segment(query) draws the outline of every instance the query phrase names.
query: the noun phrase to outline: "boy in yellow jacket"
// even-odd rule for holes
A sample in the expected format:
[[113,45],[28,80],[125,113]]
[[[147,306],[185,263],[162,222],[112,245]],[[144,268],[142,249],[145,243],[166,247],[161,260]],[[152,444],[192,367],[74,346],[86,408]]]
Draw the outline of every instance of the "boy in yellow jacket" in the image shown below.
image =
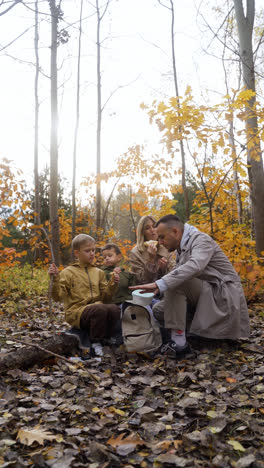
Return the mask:
[[52,298],[56,301],[63,301],[64,305],[66,321],[73,327],[82,330],[86,330],[92,343],[99,342],[105,338],[110,338],[114,333],[116,323],[120,318],[120,310],[118,306],[110,303],[113,296],[118,289],[119,277],[119,273],[113,272],[109,281],[107,282],[104,272],[100,269],[93,265],[95,257],[95,241],[91,236],[84,234],[79,234],[73,239],[72,244],[74,255],[78,258],[78,262],[67,267],[59,273],[57,266],[53,262],[48,271],[50,275],[54,275],[54,279],[52,293]]

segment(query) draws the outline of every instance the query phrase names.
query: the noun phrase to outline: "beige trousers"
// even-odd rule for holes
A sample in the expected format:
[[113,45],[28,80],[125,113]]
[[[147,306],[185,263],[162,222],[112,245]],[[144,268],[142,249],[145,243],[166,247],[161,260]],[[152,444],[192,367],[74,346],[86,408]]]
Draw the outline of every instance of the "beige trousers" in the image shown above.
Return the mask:
[[187,301],[195,308],[200,296],[203,282],[196,277],[181,284],[180,288],[168,289],[161,300],[153,306],[153,312],[155,317],[162,326],[169,329],[184,330],[186,329],[186,323]]

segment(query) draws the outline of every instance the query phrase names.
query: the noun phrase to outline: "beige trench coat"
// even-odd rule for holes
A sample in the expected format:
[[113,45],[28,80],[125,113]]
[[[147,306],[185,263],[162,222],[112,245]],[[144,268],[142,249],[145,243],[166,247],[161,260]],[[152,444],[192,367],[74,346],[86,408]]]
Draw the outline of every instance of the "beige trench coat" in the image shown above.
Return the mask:
[[227,257],[215,241],[208,235],[199,231],[195,228],[191,227],[190,236],[187,242],[177,256],[176,261],[176,268],[162,278],[161,282],[164,280],[168,289],[178,289],[183,282],[192,278],[199,278],[202,282],[202,290],[196,308],[195,314],[191,325],[190,332],[204,337],[213,338],[236,339],[249,336],[250,332],[248,311],[246,302],[240,279]]

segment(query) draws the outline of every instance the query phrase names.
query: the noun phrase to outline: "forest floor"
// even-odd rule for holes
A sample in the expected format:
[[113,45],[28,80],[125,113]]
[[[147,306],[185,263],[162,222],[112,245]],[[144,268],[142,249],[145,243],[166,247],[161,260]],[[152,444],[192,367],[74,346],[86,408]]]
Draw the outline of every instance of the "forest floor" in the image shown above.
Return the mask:
[[[58,359],[52,359],[28,369],[12,369],[0,377],[0,467],[29,467],[50,468],[82,467],[99,468],[114,467],[214,467],[257,468],[264,467],[264,302],[250,305],[251,335],[249,340],[244,340],[237,343],[200,341],[192,342],[197,351],[197,357],[179,362],[169,359],[158,358],[152,361],[143,356],[126,354],[122,347],[116,349],[105,347],[103,359],[91,359],[80,364],[68,363]],[[22,345],[13,342],[12,338],[37,343],[51,335],[51,328],[47,318],[48,300],[40,297],[35,300],[20,300],[13,310],[5,311],[5,303],[1,304],[0,356],[15,350],[20,353]],[[59,333],[67,329],[61,307],[55,305],[56,329]],[[91,379],[89,372],[93,373],[97,380]]]

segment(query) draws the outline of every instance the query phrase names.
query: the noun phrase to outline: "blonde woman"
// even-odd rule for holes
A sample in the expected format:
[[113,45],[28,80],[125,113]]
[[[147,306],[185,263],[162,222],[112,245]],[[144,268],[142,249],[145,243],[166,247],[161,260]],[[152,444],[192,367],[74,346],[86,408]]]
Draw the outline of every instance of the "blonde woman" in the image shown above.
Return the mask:
[[[145,284],[150,282],[154,282],[170,271],[175,267],[175,259],[173,253],[169,253],[165,247],[157,243],[157,236],[155,228],[156,221],[153,216],[148,215],[142,217],[139,221],[137,228],[137,243],[130,253],[130,259],[131,271],[135,274],[138,284]],[[153,243],[148,241],[154,241]]]

